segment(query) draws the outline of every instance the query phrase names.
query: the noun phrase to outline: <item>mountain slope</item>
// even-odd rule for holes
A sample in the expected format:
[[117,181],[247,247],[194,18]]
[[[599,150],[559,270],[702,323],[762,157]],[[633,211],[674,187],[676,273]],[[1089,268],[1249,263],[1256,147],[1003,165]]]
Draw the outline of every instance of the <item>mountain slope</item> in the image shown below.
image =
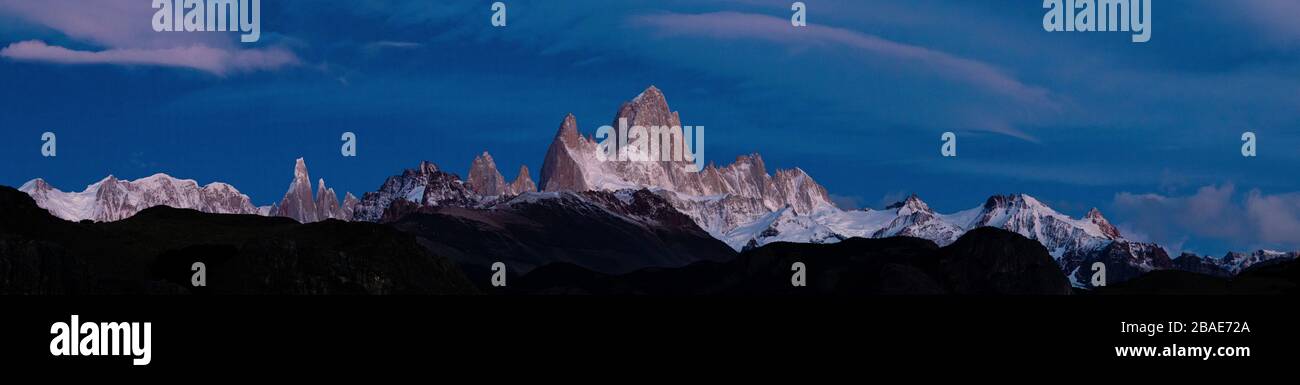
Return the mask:
[[[690,172],[691,163],[681,160],[632,161],[621,159],[600,161],[601,146],[592,138],[581,136],[575,116],[567,114],[546,153],[540,178],[543,191],[609,191],[648,188],[667,199],[673,207],[692,218],[698,226],[738,251],[780,241],[816,243],[830,243],[853,237],[915,236],[948,246],[966,232],[983,227],[993,227],[1017,233],[1043,244],[1066,273],[1080,274],[1080,266],[1098,261],[1123,264],[1113,277],[1126,279],[1143,272],[1172,266],[1163,250],[1156,245],[1128,241],[1095,208],[1079,220],[1057,212],[1031,196],[1023,194],[990,197],[982,206],[951,214],[937,213],[915,195],[883,210],[843,211],[832,204],[826,191],[801,169],[779,170],[769,175],[761,155],[739,156],[733,164],[720,168],[711,164],[698,172]],[[610,125],[614,127],[682,126],[680,115],[670,109],[662,92],[652,86],[620,107]],[[618,141],[621,133],[617,132],[607,140]]]
[[482,271],[495,262],[506,262],[513,273],[522,273],[537,267],[558,262],[575,264],[598,271],[620,273],[651,266],[680,266],[703,260],[727,260],[735,255],[731,249],[694,225],[690,219],[676,211],[661,198],[647,190],[625,191],[615,192],[547,193],[528,193],[481,208],[445,206],[418,208],[392,223],[397,229],[419,236],[423,244],[442,255],[448,255],[471,271]]
[[72,221],[90,220],[100,222],[115,221],[131,217],[140,211],[155,206],[193,209],[209,213],[254,214],[258,212],[258,208],[252,205],[248,197],[229,185],[222,183],[212,183],[201,187],[193,180],[178,179],[161,173],[132,181],[121,180],[111,175],[79,192],[63,192],[51,186],[42,179],[35,179],[24,184],[19,190],[31,196],[39,207],[44,208],[57,217]]
[[478,204],[480,197],[476,194],[456,175],[442,171],[432,162],[422,161],[417,168],[404,170],[401,174],[388,177],[377,191],[365,193],[355,207],[352,219],[357,221],[380,222],[388,222],[398,219],[406,213],[422,207],[431,207],[447,205],[468,207]]
[[1176,270],[1168,270],[1154,271],[1124,282],[1096,289],[1096,293],[1104,295],[1289,295],[1300,294],[1300,262],[1295,259],[1280,259],[1271,263],[1248,268],[1230,277],[1210,275],[1190,271]]
[[[129,219],[104,223],[63,222],[37,206],[31,197],[9,187],[0,187],[0,293],[9,294],[468,294],[477,292],[460,270],[446,258],[428,252],[410,236],[381,225],[333,221],[303,225],[284,218],[270,218],[252,215],[221,215],[159,206],[144,210]],[[208,279],[206,288],[190,285],[191,263],[206,263]]]
[[[678,268],[651,268],[620,275],[607,274],[567,264],[548,265],[516,279],[507,292],[522,294],[669,295],[857,295],[902,294],[1017,295],[1065,295],[1071,293],[1070,286],[1041,245],[1015,233],[989,228],[966,233],[950,246],[941,248],[929,241],[910,237],[896,237],[875,239],[855,238],[832,244],[773,243],[751,250],[728,262],[701,262]],[[792,264],[802,262],[806,269],[806,287],[796,287],[791,284]]]

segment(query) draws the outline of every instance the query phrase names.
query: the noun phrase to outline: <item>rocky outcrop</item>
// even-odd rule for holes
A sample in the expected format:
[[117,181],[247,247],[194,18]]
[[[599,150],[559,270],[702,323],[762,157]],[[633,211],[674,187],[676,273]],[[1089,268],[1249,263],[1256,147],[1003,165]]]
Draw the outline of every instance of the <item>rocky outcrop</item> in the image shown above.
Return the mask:
[[530,176],[530,171],[526,165],[521,165],[520,169],[516,178],[510,185],[510,190],[514,195],[537,191],[537,186]]
[[1259,250],[1250,253],[1234,252],[1228,252],[1219,262],[1221,267],[1231,273],[1236,274],[1255,267],[1295,260],[1300,256],[1300,252],[1284,252],[1268,250]]
[[337,219],[346,220],[352,220],[357,206],[358,206],[361,201],[350,192],[345,195],[344,200],[340,207]]
[[433,162],[422,161],[417,168],[404,170],[402,174],[388,177],[378,191],[366,193],[355,206],[352,218],[359,221],[380,222],[397,219],[403,214],[425,206],[472,206],[477,204],[480,196],[472,191],[457,175],[441,171]]
[[1179,257],[1172,260],[1173,268],[1177,270],[1194,273],[1223,278],[1229,277],[1233,274],[1227,270],[1217,261],[1212,258],[1199,256],[1191,253],[1182,253]]
[[585,191],[593,189],[585,179],[583,165],[578,162],[586,160],[584,151],[589,147],[594,147],[595,143],[589,142],[578,133],[576,118],[573,114],[568,114],[564,118],[544,158],[539,181],[542,191]]
[[1090,279],[1094,273],[1092,266],[1099,262],[1105,265],[1106,272],[1105,276],[1107,285],[1129,280],[1153,271],[1173,269],[1175,265],[1165,250],[1157,245],[1120,239],[1108,243],[1099,249],[1081,249],[1071,250],[1059,260],[1062,270],[1076,287],[1087,288],[1095,288]]
[[466,182],[470,189],[480,195],[488,196],[507,195],[515,195],[510,193],[504,178],[497,169],[494,160],[488,152],[484,152],[474,159],[470,168]]
[[522,166],[515,181],[507,184],[503,175],[499,172],[491,155],[487,152],[484,152],[473,160],[466,184],[472,191],[481,196],[489,197],[496,196],[512,196],[527,192],[536,191],[536,186],[529,176],[529,172],[526,166]]

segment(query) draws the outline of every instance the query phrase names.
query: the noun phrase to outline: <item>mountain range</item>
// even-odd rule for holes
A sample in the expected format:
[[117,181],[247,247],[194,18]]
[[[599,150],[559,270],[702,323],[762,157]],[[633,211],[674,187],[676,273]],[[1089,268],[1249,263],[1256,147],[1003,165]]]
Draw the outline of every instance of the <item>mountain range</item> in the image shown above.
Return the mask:
[[[38,206],[32,197],[9,187],[0,186],[0,295],[167,294],[474,294],[479,292],[454,262],[421,246],[414,237],[386,225],[360,222],[327,221],[305,224],[286,218],[247,214],[213,214],[164,206],[148,207],[123,220],[69,222]],[[208,279],[205,285],[192,285],[193,263],[203,262]]]
[[[304,159],[297,159],[289,189],[276,205],[258,207],[230,184],[216,183],[205,185],[160,174],[129,182],[110,176],[80,192],[63,192],[36,178],[19,188],[54,216],[71,221],[111,222],[126,219],[150,207],[165,206],[218,214],[253,214],[291,218],[301,223],[335,220],[388,223],[421,237],[426,246],[449,252],[457,262],[481,267],[500,260],[515,262],[524,272],[550,263],[568,263],[601,272],[621,274],[645,267],[683,266],[693,262],[728,259],[735,254],[779,242],[830,244],[853,238],[916,237],[946,248],[974,229],[993,227],[1018,234],[1043,245],[1072,286],[1090,289],[1091,266],[1098,261],[1106,264],[1108,282],[1122,282],[1156,270],[1176,269],[1223,277],[1233,276],[1254,266],[1295,259],[1298,254],[1263,250],[1214,258],[1185,254],[1172,259],[1160,245],[1129,240],[1095,208],[1081,218],[1070,218],[1027,194],[996,195],[970,209],[948,214],[936,212],[916,194],[882,209],[844,210],[833,204],[827,191],[801,168],[779,169],[770,174],[760,154],[738,156],[733,163],[720,167],[711,163],[699,172],[689,172],[685,161],[600,161],[597,154],[601,147],[593,137],[581,135],[575,116],[566,114],[545,154],[538,182],[534,183],[526,166],[521,166],[516,179],[508,183],[486,151],[472,161],[466,181],[428,161],[389,178],[376,190],[357,198],[348,192],[343,199],[320,178],[314,192]],[[653,85],[617,109],[612,126],[623,120],[630,126],[681,126],[680,113],[671,110],[663,93]],[[583,248],[594,241],[580,231],[618,237],[632,247]]]

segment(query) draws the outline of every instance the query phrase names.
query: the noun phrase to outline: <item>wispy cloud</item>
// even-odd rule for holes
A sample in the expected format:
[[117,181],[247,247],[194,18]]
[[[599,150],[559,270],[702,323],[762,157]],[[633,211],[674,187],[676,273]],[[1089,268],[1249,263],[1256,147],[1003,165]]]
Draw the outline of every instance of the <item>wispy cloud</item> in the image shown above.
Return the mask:
[[418,48],[423,46],[423,44],[414,42],[398,41],[378,41],[370,43],[366,47],[373,48]]
[[293,52],[284,47],[264,48],[249,48],[233,43],[237,35],[214,33],[160,33],[152,30],[151,18],[155,10],[151,8],[149,2],[84,0],[48,1],[0,0],[0,12],[60,33],[73,43],[96,47],[92,49],[80,49],[44,40],[28,40],[12,43],[0,52],[0,57],[15,60],[64,64],[99,64],[133,66],[153,66],[194,69],[220,76],[236,73],[278,69],[297,65],[302,62]]
[[1248,21],[1258,26],[1263,30],[1269,32],[1271,36],[1264,36],[1264,38],[1285,42],[1293,42],[1300,41],[1300,24],[1295,23],[1295,17],[1300,14],[1300,2],[1292,0],[1249,0],[1243,1],[1214,3],[1218,6],[1227,8],[1231,11],[1240,12]]
[[298,58],[290,52],[280,49],[254,49],[229,51],[200,45],[184,47],[156,49],[140,49],[128,48],[93,51],[74,50],[59,46],[52,46],[38,40],[30,40],[11,44],[0,50],[0,56],[15,60],[48,62],[64,64],[95,64],[138,65],[189,68],[203,71],[222,76],[235,72],[270,70],[299,64]]
[[637,16],[634,23],[655,27],[661,35],[691,35],[723,40],[752,39],[805,47],[840,48],[850,48],[876,56],[899,60],[926,67],[935,73],[948,79],[969,83],[1028,102],[1040,104],[1051,104],[1047,90],[1028,85],[1008,75],[1003,71],[989,64],[921,46],[905,44],[880,37],[847,29],[821,25],[811,25],[793,29],[789,20],[766,15],[726,11],[701,14],[687,14],[669,13]]

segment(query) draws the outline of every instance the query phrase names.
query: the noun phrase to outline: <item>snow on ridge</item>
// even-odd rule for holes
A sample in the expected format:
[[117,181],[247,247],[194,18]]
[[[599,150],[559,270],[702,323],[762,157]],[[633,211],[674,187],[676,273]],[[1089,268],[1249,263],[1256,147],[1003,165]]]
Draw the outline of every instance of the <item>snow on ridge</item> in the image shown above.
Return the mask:
[[31,180],[30,180],[19,187],[18,190],[29,194],[36,189],[38,184],[49,184],[41,178],[36,178]]
[[[897,205],[884,210],[843,210],[836,208],[823,209],[813,213],[801,215],[807,220],[783,219],[779,221],[771,215],[763,215],[750,222],[739,224],[719,238],[738,250],[751,245],[761,245],[780,240],[789,241],[796,237],[790,233],[812,237],[804,242],[833,242],[835,238],[867,237],[874,238],[904,235],[932,240],[942,246],[951,243],[967,231],[979,227],[990,226],[1019,233],[1042,244],[1050,250],[1054,259],[1059,260],[1071,250],[1098,250],[1121,238],[1107,237],[1098,224],[1087,218],[1076,219],[1056,211],[1029,195],[992,196],[987,204],[947,214],[935,212],[914,195]],[[827,237],[822,231],[829,231],[837,237]],[[748,234],[752,239],[737,239]]]
[[229,184],[214,182],[202,187],[193,179],[179,179],[162,172],[134,180],[122,180],[110,175],[88,186],[82,191],[65,192],[51,186],[40,177],[26,183],[19,189],[33,197],[38,206],[45,209],[58,218],[71,221],[91,220],[98,221],[114,221],[127,218],[146,208],[157,206],[191,209],[215,213],[253,214],[258,213],[258,208],[251,205],[248,197]]
[[536,203],[543,200],[556,199],[561,198],[562,192],[528,192],[518,195],[504,203],[510,205],[522,203]]
[[965,210],[964,210],[949,214],[936,213],[936,216],[943,220],[963,229],[969,229],[974,223],[979,214],[982,212],[982,207],[977,207]]

